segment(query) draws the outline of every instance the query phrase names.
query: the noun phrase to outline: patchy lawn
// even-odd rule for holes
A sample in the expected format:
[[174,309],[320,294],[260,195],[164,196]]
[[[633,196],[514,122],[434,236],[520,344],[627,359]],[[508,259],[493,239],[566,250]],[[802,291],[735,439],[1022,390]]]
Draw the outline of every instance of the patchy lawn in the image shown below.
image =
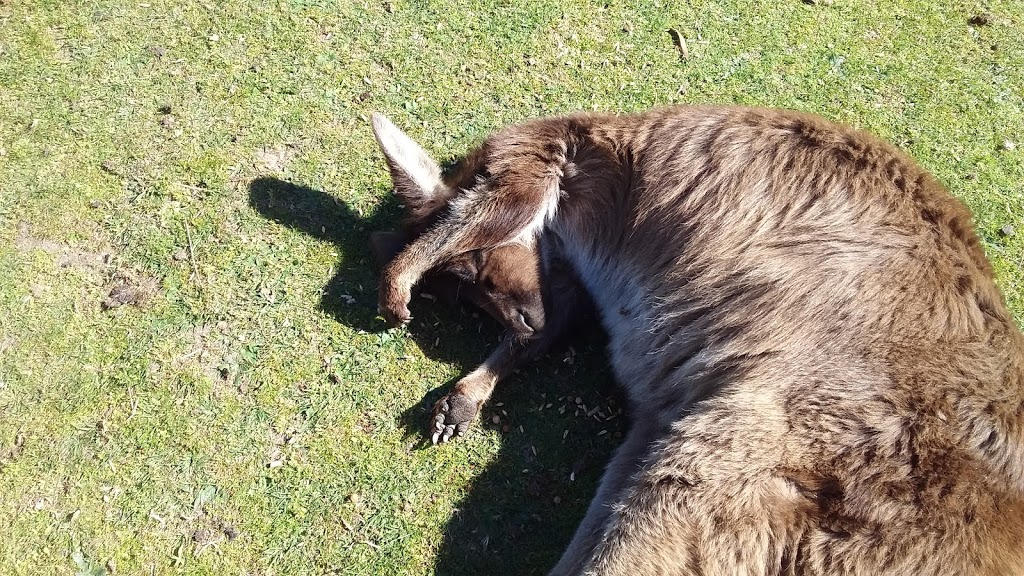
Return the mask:
[[597,339],[533,366],[507,383],[467,439],[436,449],[424,445],[428,405],[487,354],[499,331],[484,319],[418,302],[412,328],[387,332],[375,314],[375,279],[366,243],[367,231],[395,225],[397,210],[366,118],[382,110],[445,161],[496,128],[529,117],[584,109],[631,111],[674,102],[737,102],[803,109],[874,131],[911,152],[969,205],[1018,321],[1024,314],[1024,3],[836,0],[744,2],[473,2],[469,1],[77,2],[0,0],[0,572],[7,574],[455,574],[542,573],[553,564],[585,508],[606,458],[621,436],[623,421]]

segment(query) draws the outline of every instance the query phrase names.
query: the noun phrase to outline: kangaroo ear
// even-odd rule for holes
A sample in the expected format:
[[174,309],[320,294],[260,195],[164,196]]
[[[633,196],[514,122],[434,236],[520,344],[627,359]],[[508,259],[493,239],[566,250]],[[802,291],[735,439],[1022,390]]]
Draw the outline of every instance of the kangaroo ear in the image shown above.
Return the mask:
[[452,259],[441,268],[443,271],[453,275],[460,280],[471,283],[476,281],[481,267],[482,261],[479,251],[475,251],[460,255]]
[[440,166],[417,144],[383,115],[375,113],[371,116],[373,129],[377,141],[386,158],[391,174],[396,194],[405,205],[411,217],[415,220],[419,220],[433,213],[453,196],[453,191],[442,182]]

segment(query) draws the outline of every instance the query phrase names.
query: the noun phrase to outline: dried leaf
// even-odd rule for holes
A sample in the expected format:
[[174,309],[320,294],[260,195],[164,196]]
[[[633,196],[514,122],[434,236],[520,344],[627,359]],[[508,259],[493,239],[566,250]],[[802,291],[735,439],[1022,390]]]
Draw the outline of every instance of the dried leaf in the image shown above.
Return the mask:
[[668,31],[680,55],[681,60],[687,60],[689,57],[689,53],[685,38],[676,30],[671,27]]

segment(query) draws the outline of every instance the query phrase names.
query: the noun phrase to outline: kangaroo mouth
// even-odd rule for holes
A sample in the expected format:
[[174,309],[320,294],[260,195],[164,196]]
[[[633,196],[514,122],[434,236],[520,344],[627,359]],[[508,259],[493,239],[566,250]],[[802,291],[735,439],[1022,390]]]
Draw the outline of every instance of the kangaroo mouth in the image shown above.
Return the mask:
[[529,324],[527,318],[523,315],[517,312],[495,316],[494,316],[505,327],[506,337],[520,342],[529,340],[538,336],[538,332]]
[[510,341],[521,344],[539,338],[540,336],[537,332],[526,333],[510,328],[506,331],[505,338]]

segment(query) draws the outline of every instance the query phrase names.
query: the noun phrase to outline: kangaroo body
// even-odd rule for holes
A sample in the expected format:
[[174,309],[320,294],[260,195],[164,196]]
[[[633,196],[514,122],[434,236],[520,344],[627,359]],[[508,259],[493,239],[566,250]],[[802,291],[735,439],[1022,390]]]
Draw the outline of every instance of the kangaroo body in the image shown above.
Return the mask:
[[499,131],[470,156],[477,177],[453,202],[445,218],[404,249],[386,270],[381,283],[381,309],[393,322],[407,319],[408,292],[425,271],[469,251],[505,245],[539,246],[567,262],[592,298],[608,336],[611,364],[629,399],[630,430],[611,461],[588,513],[552,574],[907,574],[1024,574],[1024,339],[1004,304],[965,207],[903,153],[866,134],[795,112],[725,107],[683,107],[630,116],[580,116],[539,120]]

